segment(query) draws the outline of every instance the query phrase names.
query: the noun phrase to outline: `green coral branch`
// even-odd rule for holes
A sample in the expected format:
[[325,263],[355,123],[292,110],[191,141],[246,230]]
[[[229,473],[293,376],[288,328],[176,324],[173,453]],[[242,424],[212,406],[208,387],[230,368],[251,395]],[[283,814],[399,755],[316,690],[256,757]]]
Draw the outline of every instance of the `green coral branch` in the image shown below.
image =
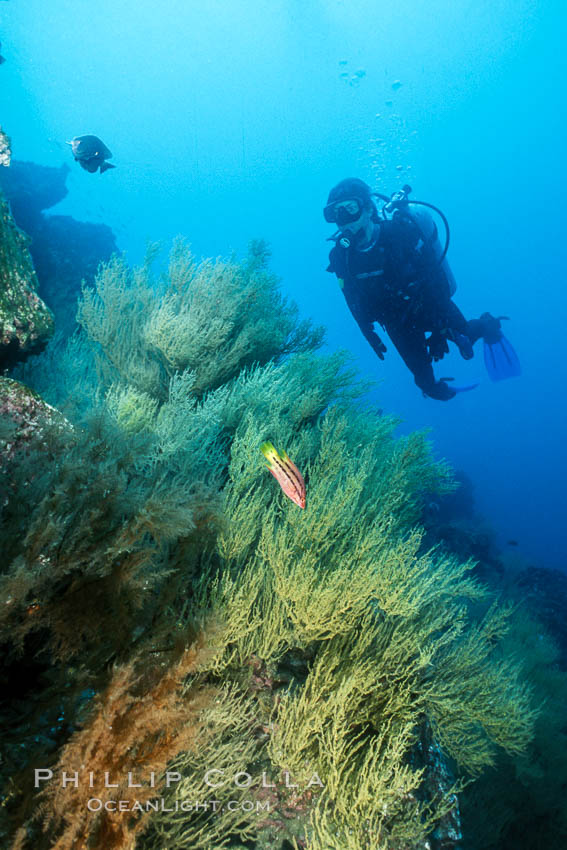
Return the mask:
[[[98,602],[126,630],[120,647],[155,619],[170,623],[164,633],[173,637],[190,622],[207,618],[209,644],[188,687],[211,682],[224,692],[208,715],[209,732],[200,751],[181,754],[174,763],[187,778],[169,799],[200,795],[199,775],[208,760],[233,772],[256,764],[292,773],[298,783],[317,772],[325,786],[309,822],[302,799],[288,799],[311,850],[400,850],[417,845],[454,803],[449,789],[427,790],[431,766],[417,756],[424,729],[433,729],[436,744],[472,775],[493,763],[499,748],[519,753],[528,743],[536,714],[516,661],[500,649],[510,619],[507,608],[493,604],[482,618],[477,612],[488,604],[486,590],[470,575],[472,565],[425,546],[419,523],[424,495],[453,488],[447,465],[434,462],[425,433],[396,438],[397,421],[359,403],[368,386],[358,381],[344,354],[313,356],[322,338],[279,293],[277,279],[266,270],[267,246],[256,242],[247,260],[195,262],[183,242],[176,242],[161,282],[152,278],[151,257],[134,273],[118,257],[101,269],[94,289],[84,291],[79,317],[93,354],[80,363],[95,365],[99,380],[90,403],[104,402],[105,422],[81,425],[55,466],[40,467],[27,491],[25,463],[8,504],[10,527],[26,530],[12,546],[4,585],[16,602],[0,624],[7,639],[17,626],[20,639],[35,626],[23,616],[26,600],[39,595],[38,628],[48,628],[60,613],[53,642],[70,646],[68,623],[86,644],[93,641],[101,615],[87,617],[91,588],[99,588]],[[248,814],[188,816],[180,810],[153,818],[142,847],[189,846],[202,850],[226,846],[231,834],[254,841],[258,833]],[[292,502],[266,469],[259,447],[266,439],[287,453],[304,477],[308,494],[305,511]],[[83,598],[73,620],[74,589],[79,584]],[[34,505],[29,519],[22,519],[32,494]]]

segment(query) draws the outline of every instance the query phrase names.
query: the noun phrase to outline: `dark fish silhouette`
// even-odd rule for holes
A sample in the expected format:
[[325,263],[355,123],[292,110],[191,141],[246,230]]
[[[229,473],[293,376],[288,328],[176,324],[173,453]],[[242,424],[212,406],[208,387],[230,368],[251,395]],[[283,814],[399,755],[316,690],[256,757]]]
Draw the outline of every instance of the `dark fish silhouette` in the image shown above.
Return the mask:
[[[6,61],[4,57],[0,55],[0,64],[2,64]],[[1,41],[0,43],[0,49],[1,47]]]
[[79,162],[81,167],[91,173],[95,173],[100,167],[100,173],[115,167],[115,166],[105,161],[112,157],[112,153],[100,139],[93,135],[82,135],[68,142],[71,146],[74,159]]
[[517,540],[512,539],[507,541],[507,544],[511,546],[518,546],[519,544]]

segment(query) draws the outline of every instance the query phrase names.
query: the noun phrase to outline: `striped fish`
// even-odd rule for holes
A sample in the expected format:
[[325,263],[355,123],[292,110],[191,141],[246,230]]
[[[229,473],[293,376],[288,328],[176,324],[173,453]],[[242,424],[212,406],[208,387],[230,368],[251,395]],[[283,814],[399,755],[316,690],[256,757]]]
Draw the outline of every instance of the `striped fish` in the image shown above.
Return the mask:
[[298,469],[285,452],[280,456],[271,442],[265,442],[260,446],[260,450],[268,461],[267,467],[277,480],[286,496],[301,508],[304,509],[306,504],[306,490],[304,480]]

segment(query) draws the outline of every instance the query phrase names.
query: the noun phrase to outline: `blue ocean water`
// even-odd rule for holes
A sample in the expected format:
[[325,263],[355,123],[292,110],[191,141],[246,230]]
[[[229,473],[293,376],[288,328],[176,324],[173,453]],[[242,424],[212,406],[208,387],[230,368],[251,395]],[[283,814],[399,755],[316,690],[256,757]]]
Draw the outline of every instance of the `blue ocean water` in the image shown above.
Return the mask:
[[[0,30],[6,62],[0,70],[0,118],[12,139],[14,157],[54,166],[70,162],[69,195],[54,211],[109,224],[132,263],[141,261],[148,240],[162,240],[165,248],[176,234],[186,234],[197,256],[244,254],[249,239],[266,238],[273,248],[272,266],[303,312],[328,327],[328,346],[352,351],[362,372],[381,382],[372,394],[379,406],[404,417],[403,430],[428,427],[437,452],[473,479],[477,504],[503,541],[518,540],[518,552],[532,563],[562,568],[566,562],[565,510],[567,373],[564,339],[567,318],[564,154],[567,15],[561,0],[399,0],[395,5],[364,0],[171,0],[158,4],[141,0],[100,0],[92,5],[70,0],[0,1]],[[353,321],[334,278],[325,272],[331,230],[321,212],[330,187],[344,176],[358,176],[386,195],[409,182],[416,198],[440,205],[452,224],[449,260],[459,285],[455,300],[469,319],[486,311],[511,316],[505,330],[522,358],[523,377],[492,385],[485,374],[479,344],[472,363],[452,357],[436,369],[463,382],[481,378],[481,386],[446,404],[423,398],[391,344],[385,362],[378,361]],[[90,175],[73,163],[65,140],[84,133],[97,133],[113,151],[114,172]]]

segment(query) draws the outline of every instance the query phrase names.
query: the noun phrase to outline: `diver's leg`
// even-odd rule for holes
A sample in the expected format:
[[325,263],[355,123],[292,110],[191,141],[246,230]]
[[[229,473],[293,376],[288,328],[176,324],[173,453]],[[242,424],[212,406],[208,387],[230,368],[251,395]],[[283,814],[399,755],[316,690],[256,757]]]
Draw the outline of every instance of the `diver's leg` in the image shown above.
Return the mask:
[[[429,302],[421,316],[420,323],[425,328],[429,328],[433,334],[437,334],[446,339],[453,341],[458,347],[462,357],[468,361],[474,356],[473,345],[478,336],[472,337],[469,323],[455,303],[448,297],[438,297]],[[443,354],[434,358],[439,360]]]
[[446,318],[445,320],[448,328],[464,335],[469,336],[469,323],[461,311],[453,301],[449,301],[446,310]]
[[501,323],[499,318],[493,317],[489,312],[484,312],[479,319],[475,319],[469,320],[468,324],[469,328],[468,335],[473,343],[482,337],[486,342],[494,342],[501,338],[501,330],[500,332]]
[[436,381],[426,343],[425,334],[414,327],[401,325],[393,326],[386,325],[386,329],[391,340],[414,377],[415,382],[425,395],[438,400],[449,400],[455,396],[455,391],[448,386],[446,381]]
[[447,335],[457,346],[462,357],[466,360],[472,359],[474,355],[473,345],[478,337],[474,335],[476,332],[476,328],[471,328],[471,323],[467,321],[460,310],[454,302],[449,301],[446,310],[445,322],[447,329]]

